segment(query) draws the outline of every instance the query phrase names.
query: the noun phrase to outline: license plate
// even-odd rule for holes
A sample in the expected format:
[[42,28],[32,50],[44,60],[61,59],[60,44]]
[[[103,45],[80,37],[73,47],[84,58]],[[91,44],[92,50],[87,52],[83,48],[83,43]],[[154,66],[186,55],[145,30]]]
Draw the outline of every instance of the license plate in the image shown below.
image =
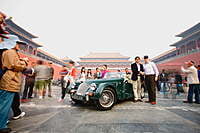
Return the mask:
[[73,95],[72,98],[79,100],[83,100],[83,97],[78,95]]

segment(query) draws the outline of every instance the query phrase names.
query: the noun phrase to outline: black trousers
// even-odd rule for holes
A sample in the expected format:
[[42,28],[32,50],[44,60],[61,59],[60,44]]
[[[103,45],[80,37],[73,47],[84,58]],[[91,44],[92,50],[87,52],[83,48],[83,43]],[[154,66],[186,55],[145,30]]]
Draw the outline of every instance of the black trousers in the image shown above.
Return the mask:
[[156,102],[156,88],[155,75],[146,75],[145,78],[145,85],[148,91],[149,102]]
[[20,97],[19,93],[16,92],[14,95],[14,100],[13,98],[12,106],[11,106],[13,111],[14,117],[15,117],[21,114],[22,112],[20,108]]
[[69,80],[66,85],[66,87],[64,82],[63,81],[62,86],[62,94],[61,99],[65,99],[64,98],[67,92],[67,90],[70,84]]
[[31,98],[32,97],[34,85],[35,81],[34,80],[32,81],[27,81],[26,80],[24,89],[23,93],[23,97],[21,98],[26,99],[28,94],[28,98]]

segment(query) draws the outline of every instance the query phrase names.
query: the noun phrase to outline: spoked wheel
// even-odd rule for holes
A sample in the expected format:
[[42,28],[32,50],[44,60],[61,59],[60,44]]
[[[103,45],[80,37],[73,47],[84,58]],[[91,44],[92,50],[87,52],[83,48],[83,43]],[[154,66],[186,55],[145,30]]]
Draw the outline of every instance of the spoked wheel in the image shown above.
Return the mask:
[[113,89],[111,88],[105,88],[102,93],[100,98],[97,102],[97,108],[100,110],[110,110],[114,105],[116,101],[116,95]]

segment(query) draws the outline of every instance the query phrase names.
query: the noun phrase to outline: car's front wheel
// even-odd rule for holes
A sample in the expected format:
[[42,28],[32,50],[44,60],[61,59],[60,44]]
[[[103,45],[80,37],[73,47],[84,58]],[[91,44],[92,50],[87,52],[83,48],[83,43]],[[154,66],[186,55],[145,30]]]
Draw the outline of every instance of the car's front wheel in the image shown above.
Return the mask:
[[109,110],[113,107],[116,102],[116,96],[115,92],[112,88],[108,87],[104,89],[102,93],[100,98],[98,99],[96,105],[97,103],[97,109],[100,110]]

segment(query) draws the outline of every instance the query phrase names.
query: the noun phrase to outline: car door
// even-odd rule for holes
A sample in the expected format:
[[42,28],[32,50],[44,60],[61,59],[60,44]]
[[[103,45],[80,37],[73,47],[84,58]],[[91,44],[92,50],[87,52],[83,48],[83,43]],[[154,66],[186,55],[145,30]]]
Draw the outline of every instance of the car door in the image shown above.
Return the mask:
[[123,85],[123,93],[124,99],[126,99],[133,98],[133,93],[132,84],[127,82],[124,82]]

